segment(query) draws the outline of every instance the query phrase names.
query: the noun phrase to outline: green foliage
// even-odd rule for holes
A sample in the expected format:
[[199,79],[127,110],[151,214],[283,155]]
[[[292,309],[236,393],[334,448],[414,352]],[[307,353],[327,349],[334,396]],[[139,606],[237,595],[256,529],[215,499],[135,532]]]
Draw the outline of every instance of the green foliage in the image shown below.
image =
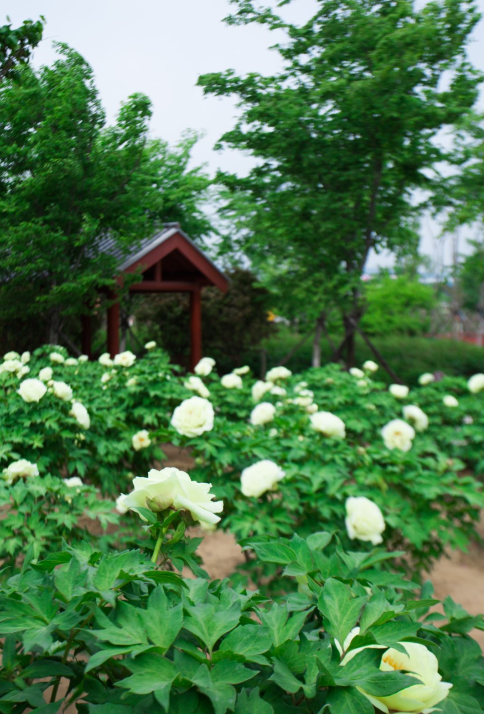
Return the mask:
[[5,78],[14,78],[18,76],[18,66],[28,62],[33,49],[38,46],[43,34],[44,19],[41,15],[41,20],[34,22],[30,20],[24,21],[20,27],[13,29],[11,24],[0,26],[0,82]]
[[[183,220],[184,226],[195,237],[206,235],[211,226],[199,206],[209,184],[207,176],[198,168],[187,168],[195,136],[188,135],[172,150],[165,142],[148,139],[148,124],[152,113],[150,100],[142,94],[134,94],[122,105],[114,125],[107,126],[91,67],[78,53],[64,45],[57,45],[59,56],[53,65],[36,71],[27,66],[22,68],[18,80],[4,82],[0,88],[0,316],[10,321],[34,315],[51,327],[49,340],[57,342],[66,316],[82,314],[87,305],[107,296],[103,289],[116,287],[115,278],[121,257],[166,220]],[[114,241],[119,255],[103,251],[103,239],[108,236]]]
[[470,241],[474,249],[472,253],[466,256],[458,266],[456,276],[459,290],[462,295],[462,303],[463,307],[474,311],[484,312],[484,281],[482,267],[484,263],[484,242]]
[[[470,66],[465,53],[470,34],[479,17],[475,3],[456,0],[421,4],[401,0],[391,3],[379,3],[374,0],[319,0],[315,14],[303,25],[288,24],[271,9],[246,0],[234,0],[235,12],[227,21],[234,25],[258,24],[278,33],[278,42],[274,47],[283,65],[280,72],[270,77],[253,72],[240,78],[233,70],[203,75],[198,79],[206,94],[235,98],[242,112],[234,128],[221,137],[218,146],[248,152],[258,161],[246,177],[220,173],[219,178],[226,190],[226,215],[237,223],[238,233],[234,242],[232,230],[223,248],[229,251],[244,250],[260,272],[262,280],[279,295],[285,313],[314,319],[329,305],[335,305],[348,318],[358,322],[361,312],[359,301],[360,277],[371,249],[407,252],[417,241],[415,219],[423,206],[414,204],[412,189],[435,190],[440,184],[440,173],[435,170],[439,161],[454,161],[434,140],[441,128],[457,123],[474,106],[481,74]],[[440,80],[451,69],[452,80],[445,87]],[[347,321],[347,336],[353,335],[355,325]]]
[[421,283],[416,279],[412,279],[404,275],[394,278],[386,274],[377,279],[369,281],[365,286],[366,309],[361,324],[364,331],[371,335],[420,335],[427,331],[430,325],[430,310],[434,307],[436,300],[432,287]]
[[[202,326],[204,349],[217,360],[219,372],[228,372],[235,366],[241,366],[241,356],[249,350],[256,350],[264,339],[273,331],[273,327],[267,319],[267,314],[272,305],[272,297],[265,288],[256,284],[256,278],[250,271],[235,267],[226,274],[230,281],[228,292],[224,295],[217,288],[206,288],[203,293]],[[145,296],[136,299],[133,313],[135,317],[137,334],[142,340],[153,339],[172,355],[177,355],[177,362],[184,361],[187,365],[190,347],[189,338],[190,333],[189,324],[188,295],[176,293]],[[227,334],[230,334],[230,340],[227,344]]]
[[[103,543],[102,535],[109,524],[116,524],[119,516],[113,511],[114,503],[99,499],[98,490],[85,484],[77,485],[70,485],[60,478],[44,474],[41,478],[21,478],[11,485],[0,479],[0,507],[6,515],[0,522],[0,558],[10,558],[10,567],[14,567],[17,559],[30,547],[31,556],[36,559],[48,553],[58,553],[66,543],[82,540],[87,537],[94,542],[98,540]],[[97,518],[99,526],[94,523]]]
[[[373,583],[371,563],[385,554],[371,553],[364,559],[314,539],[306,541],[295,536],[291,540],[271,539],[273,558],[287,560],[307,573],[307,591],[276,602],[241,587],[231,588],[226,581],[186,580],[165,570],[153,569],[153,563],[139,550],[105,556],[89,545],[65,548],[56,559],[29,564],[28,556],[20,573],[11,577],[0,590],[0,634],[3,644],[3,667],[0,677],[0,712],[19,714],[27,707],[40,712],[56,712],[74,703],[79,712],[130,714],[142,711],[218,714],[234,711],[238,714],[310,713],[327,711],[333,714],[374,711],[367,696],[389,696],[417,683],[414,673],[380,670],[381,656],[389,646],[404,652],[407,643],[419,643],[436,655],[441,676],[454,687],[442,711],[482,711],[478,702],[482,691],[481,652],[467,634],[472,627],[483,627],[482,618],[472,617],[449,599],[445,604],[449,624],[437,628],[428,609],[436,603],[427,584],[420,600],[411,599],[395,583]],[[359,624],[352,642],[342,645],[350,631]],[[61,679],[68,683],[61,698],[59,686]],[[50,705],[43,697],[50,690]],[[173,577],[163,582],[162,575]]]
[[[374,344],[403,382],[410,385],[417,384],[418,378],[423,372],[432,372],[436,369],[450,376],[460,376],[469,377],[473,374],[482,371],[483,352],[481,347],[456,340],[406,336],[390,335],[371,339]],[[279,325],[274,335],[265,341],[262,346],[267,350],[268,365],[278,364],[297,344],[303,336],[283,325]],[[296,373],[306,370],[311,358],[311,348],[308,341],[294,353],[287,362],[287,366]],[[368,359],[375,359],[374,354],[361,338],[357,337],[355,342],[356,350],[356,363],[361,364]],[[260,357],[251,353],[246,353],[241,360],[250,364],[255,374],[260,373]],[[321,345],[323,364],[331,361],[332,355],[328,342],[323,338]],[[379,379],[389,384],[391,380],[388,374],[380,370]],[[333,334],[333,340],[337,342],[338,334]]]

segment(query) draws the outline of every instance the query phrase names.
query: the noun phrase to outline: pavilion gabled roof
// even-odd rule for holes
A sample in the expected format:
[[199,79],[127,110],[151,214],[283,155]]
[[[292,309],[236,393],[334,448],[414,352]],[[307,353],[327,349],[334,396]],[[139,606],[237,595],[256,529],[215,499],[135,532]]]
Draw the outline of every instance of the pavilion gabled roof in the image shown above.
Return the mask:
[[181,252],[204,277],[208,284],[215,285],[225,292],[228,286],[229,280],[225,275],[205,253],[198,247],[180,227],[179,223],[168,223],[155,235],[145,239],[136,245],[128,255],[119,248],[113,238],[108,237],[103,239],[99,247],[100,251],[108,253],[119,259],[119,272],[132,273],[141,266],[143,270],[149,268],[159,260],[176,250]]

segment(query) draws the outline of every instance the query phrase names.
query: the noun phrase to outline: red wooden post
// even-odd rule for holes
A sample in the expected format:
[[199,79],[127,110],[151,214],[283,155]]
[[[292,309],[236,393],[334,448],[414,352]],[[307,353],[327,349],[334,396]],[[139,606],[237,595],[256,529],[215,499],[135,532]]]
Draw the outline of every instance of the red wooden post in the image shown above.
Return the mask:
[[195,366],[200,360],[202,356],[202,335],[201,312],[201,290],[199,287],[190,293],[191,337],[190,371],[193,371]]
[[113,304],[108,308],[107,315],[107,348],[112,358],[119,353],[119,335],[120,313],[120,307],[119,302]]
[[82,331],[82,335],[81,344],[82,352],[90,358],[91,358],[92,354],[91,341],[92,343],[92,334],[91,315],[81,315]]

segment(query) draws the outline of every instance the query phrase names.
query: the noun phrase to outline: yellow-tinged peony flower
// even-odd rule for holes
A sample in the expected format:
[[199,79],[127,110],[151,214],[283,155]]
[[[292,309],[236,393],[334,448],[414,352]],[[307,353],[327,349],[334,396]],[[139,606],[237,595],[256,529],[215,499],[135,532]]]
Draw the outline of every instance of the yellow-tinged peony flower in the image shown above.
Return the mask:
[[469,379],[467,384],[468,388],[471,393],[477,393],[484,390],[484,374],[480,373],[474,375]]
[[26,364],[30,361],[31,355],[32,354],[28,351],[24,351],[26,352],[23,352],[20,359],[21,359],[22,364]]
[[383,428],[381,432],[386,447],[391,450],[396,449],[405,452],[410,450],[412,446],[412,441],[415,436],[415,429],[406,422],[400,419],[395,419],[386,424]]
[[231,372],[230,374],[224,375],[221,379],[221,385],[228,389],[239,389],[243,387],[243,382],[240,376]]
[[201,397],[195,396],[182,402],[174,411],[171,422],[174,428],[181,434],[190,437],[198,436],[206,431],[210,431],[213,427],[214,419],[214,412],[212,404],[207,400]]
[[379,369],[379,365],[373,361],[372,360],[368,360],[364,362],[363,367],[364,370],[370,372],[374,373],[375,372]]
[[81,363],[87,362],[89,359],[88,355],[83,355],[85,354],[81,355],[80,355],[78,359],[78,362]]
[[78,365],[78,361],[76,358],[70,357],[65,360],[65,365],[68,366],[76,366]]
[[26,403],[39,402],[46,393],[47,389],[44,383],[38,379],[32,378],[25,380],[20,383],[20,386],[17,392]]
[[[359,687],[359,691],[367,698],[376,709],[387,714],[403,714],[407,713],[420,714],[428,714],[435,711],[434,707],[445,699],[453,685],[443,681],[438,671],[438,661],[436,657],[428,648],[421,644],[401,641],[400,645],[405,648],[406,654],[390,647],[383,653],[379,670],[388,672],[395,671],[403,671],[420,680],[422,684],[416,684],[406,688],[392,695],[379,697],[369,694]],[[367,648],[355,648],[347,653],[341,662],[343,667],[359,652]],[[352,639],[361,632],[359,627],[353,629],[343,645],[347,651]],[[369,645],[370,649],[384,649],[384,647],[377,645]],[[341,651],[341,646],[335,641],[336,647]]]
[[211,372],[216,363],[214,359],[209,357],[203,357],[197,364],[194,369],[195,373],[200,376],[208,376]]
[[49,356],[51,361],[55,363],[62,364],[66,361],[63,355],[57,352],[51,352]]
[[285,472],[276,464],[272,460],[264,459],[244,469],[241,474],[241,492],[247,497],[253,497],[258,498],[264,493],[275,488],[280,480],[284,478]]
[[431,373],[423,373],[419,378],[419,384],[423,386],[425,386],[431,383],[431,382],[435,381],[435,376]]
[[106,367],[110,367],[113,365],[113,361],[111,358],[109,353],[103,353],[99,358],[98,360],[101,365]]
[[458,400],[452,395],[445,395],[443,398],[443,405],[449,408],[454,408],[458,406],[459,404]]
[[234,369],[233,372],[234,374],[239,375],[244,375],[250,372],[250,367],[246,365],[245,366],[239,367]]
[[380,508],[372,501],[365,497],[349,497],[346,501],[346,516],[345,523],[348,535],[352,540],[357,539],[363,541],[370,541],[373,545],[377,545],[383,541],[381,534],[385,529],[385,522]]
[[409,389],[407,386],[398,384],[393,384],[389,386],[389,391],[391,395],[398,399],[403,399],[407,397],[409,393]]
[[271,382],[266,382],[259,380],[254,383],[251,389],[252,399],[257,402],[261,399],[266,392],[270,391],[275,385]]
[[175,468],[165,468],[161,470],[150,469],[147,478],[137,477],[133,479],[134,490],[128,495],[121,495],[117,502],[117,509],[124,508],[134,510],[141,507],[147,508],[156,513],[167,509],[189,511],[193,520],[210,524],[217,524],[220,520],[220,516],[214,515],[223,511],[223,501],[213,501],[214,495],[210,493],[211,484],[192,481],[188,474]]
[[70,401],[73,395],[73,391],[71,387],[64,382],[60,381],[54,381],[52,388],[54,395],[64,401]]
[[10,351],[3,356],[3,360],[7,361],[20,359],[20,354],[14,351]]
[[276,412],[276,409],[274,405],[268,402],[260,402],[252,411],[250,417],[250,423],[253,425],[262,425],[267,423],[273,420]]
[[79,477],[76,476],[65,479],[64,478],[64,483],[67,487],[72,488],[77,488],[78,493],[81,487],[84,485],[82,479]]
[[184,383],[184,387],[190,390],[198,393],[200,397],[207,398],[210,396],[210,392],[203,382],[199,376],[191,375]]
[[53,374],[53,369],[50,367],[46,367],[42,369],[41,369],[39,373],[38,378],[43,382],[48,382],[52,380]]
[[147,351],[148,349],[148,351],[153,349],[156,348],[156,342],[154,341],[148,341],[144,346]]
[[421,408],[415,405],[407,405],[403,407],[403,415],[406,420],[414,423],[415,427],[417,431],[422,431],[428,428],[429,422],[428,418]]
[[349,370],[349,374],[358,379],[360,379],[364,378],[365,374],[364,373],[361,369],[357,368],[352,368]]
[[70,410],[69,414],[74,417],[79,424],[85,429],[90,429],[90,419],[89,414],[85,406],[78,401],[74,401]]
[[136,356],[130,350],[115,355],[114,360],[115,365],[127,368],[132,366],[136,360]]
[[276,382],[277,380],[289,378],[292,374],[290,370],[283,366],[278,366],[269,370],[265,376],[266,381],[271,382]]
[[151,442],[149,434],[147,430],[141,430],[132,436],[132,444],[133,448],[137,451],[146,448],[150,446]]
[[8,484],[12,484],[17,478],[26,477],[39,476],[39,471],[37,465],[32,463],[25,459],[21,459],[11,463],[3,472],[3,477]]
[[313,429],[322,433],[326,436],[334,438],[345,438],[345,423],[338,417],[330,412],[322,411],[321,412],[317,412],[310,416],[310,421]]
[[22,371],[23,365],[20,359],[12,359],[10,360],[5,360],[0,366],[0,372],[7,372],[13,374],[13,373],[18,374]]

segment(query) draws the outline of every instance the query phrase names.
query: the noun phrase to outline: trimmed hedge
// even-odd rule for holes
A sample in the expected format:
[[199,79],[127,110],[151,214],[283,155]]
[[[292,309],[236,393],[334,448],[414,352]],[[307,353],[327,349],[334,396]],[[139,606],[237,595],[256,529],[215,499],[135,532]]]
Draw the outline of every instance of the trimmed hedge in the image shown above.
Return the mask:
[[[371,338],[374,344],[398,376],[407,384],[416,384],[421,373],[440,371],[448,375],[468,377],[477,372],[482,372],[484,367],[484,351],[482,347],[455,340],[393,335],[392,336]],[[301,335],[293,332],[285,326],[280,326],[276,335],[263,342],[263,346],[267,352],[267,368],[278,364],[301,339]],[[287,361],[286,366],[295,372],[303,371],[311,365],[312,341],[309,337],[307,342]],[[360,366],[366,359],[375,359],[374,355],[360,337],[356,338],[356,365]],[[241,364],[249,363],[257,376],[261,370],[261,362],[260,351],[255,350],[242,356]],[[327,341],[322,340],[322,364],[328,363],[331,358],[331,351]],[[383,368],[379,374],[379,379],[388,382],[392,381]],[[338,344],[339,336],[333,336],[334,342]]]

